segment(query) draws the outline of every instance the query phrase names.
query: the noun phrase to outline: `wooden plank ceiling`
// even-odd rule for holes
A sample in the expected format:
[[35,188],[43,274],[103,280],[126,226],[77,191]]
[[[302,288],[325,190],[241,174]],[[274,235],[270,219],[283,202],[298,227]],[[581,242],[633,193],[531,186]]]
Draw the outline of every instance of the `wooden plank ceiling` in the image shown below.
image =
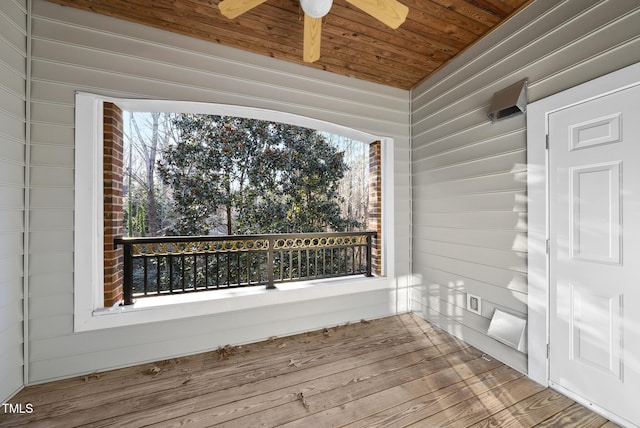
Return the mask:
[[302,61],[303,32],[303,13],[297,0],[269,0],[237,18],[230,20],[221,15],[218,9],[219,0],[48,0],[52,2],[138,23],[288,61],[402,89],[411,89],[448,61],[526,5],[532,0],[399,0],[409,8],[407,20],[395,31],[343,0],[334,0],[330,13],[323,19],[321,55],[317,62],[309,64]]

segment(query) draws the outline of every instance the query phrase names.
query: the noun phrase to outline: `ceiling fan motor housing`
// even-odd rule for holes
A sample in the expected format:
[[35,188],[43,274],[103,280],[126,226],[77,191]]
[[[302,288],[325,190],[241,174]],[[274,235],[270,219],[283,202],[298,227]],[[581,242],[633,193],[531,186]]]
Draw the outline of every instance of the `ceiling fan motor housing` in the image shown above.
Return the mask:
[[333,0],[300,0],[301,6],[305,14],[313,18],[319,18],[323,17],[328,14],[331,8]]

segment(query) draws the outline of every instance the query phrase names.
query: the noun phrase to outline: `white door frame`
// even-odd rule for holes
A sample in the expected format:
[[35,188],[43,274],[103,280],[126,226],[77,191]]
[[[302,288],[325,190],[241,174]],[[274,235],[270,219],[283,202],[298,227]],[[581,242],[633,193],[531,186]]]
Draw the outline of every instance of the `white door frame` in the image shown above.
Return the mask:
[[527,108],[528,202],[528,376],[533,380],[545,386],[549,385],[549,362],[547,358],[547,348],[549,341],[549,260],[547,252],[547,239],[549,239],[549,212],[548,159],[546,147],[546,136],[548,132],[548,117],[551,113],[568,107],[640,84],[640,62],[530,104]]

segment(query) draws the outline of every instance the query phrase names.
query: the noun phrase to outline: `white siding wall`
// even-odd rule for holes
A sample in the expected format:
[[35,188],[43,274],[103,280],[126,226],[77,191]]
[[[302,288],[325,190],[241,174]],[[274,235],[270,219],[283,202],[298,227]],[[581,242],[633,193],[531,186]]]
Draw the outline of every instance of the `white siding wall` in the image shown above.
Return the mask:
[[[413,310],[467,341],[524,372],[527,368],[526,354],[515,351],[485,335],[493,312],[497,307],[526,319],[527,313],[527,213],[526,176],[527,172],[525,115],[491,124],[485,116],[493,93],[525,77],[529,79],[529,101],[532,102],[636,62],[640,61],[640,3],[630,0],[571,0],[562,2],[538,0],[412,91],[413,267],[416,284],[412,293]],[[465,292],[478,295],[483,299],[482,316],[466,311]],[[531,21],[530,12],[545,13],[538,19]]]
[[[406,92],[301,67],[109,18],[36,0],[33,7],[31,216],[30,339],[30,383],[213,349],[226,344],[242,343],[366,318],[380,317],[407,309],[407,287],[410,270],[409,221],[409,96]],[[388,178],[396,186],[393,216],[398,237],[387,245],[395,249],[395,277],[389,280],[405,292],[397,292],[395,288],[291,305],[283,305],[155,324],[73,334],[74,94],[75,90],[114,96],[174,99],[232,104],[272,109],[308,116],[395,139],[396,175]]]
[[26,0],[5,0],[0,3],[0,402],[3,402],[23,386],[23,265],[24,179],[26,135],[26,91],[27,21]]

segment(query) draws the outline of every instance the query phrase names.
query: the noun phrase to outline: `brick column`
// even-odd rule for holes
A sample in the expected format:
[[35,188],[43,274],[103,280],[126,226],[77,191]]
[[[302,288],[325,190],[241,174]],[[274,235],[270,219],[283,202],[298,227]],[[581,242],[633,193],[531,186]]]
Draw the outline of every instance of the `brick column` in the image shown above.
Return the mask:
[[122,236],[123,232],[123,127],[122,110],[114,104],[105,102],[103,124],[104,196],[104,307],[111,307],[123,300],[123,272],[124,260],[122,247],[114,248],[114,238]]
[[381,255],[382,243],[382,214],[381,210],[382,206],[382,188],[381,165],[381,142],[377,141],[369,145],[369,197],[367,223],[367,229],[378,233],[372,244],[372,272],[378,276],[382,274],[382,259]]

